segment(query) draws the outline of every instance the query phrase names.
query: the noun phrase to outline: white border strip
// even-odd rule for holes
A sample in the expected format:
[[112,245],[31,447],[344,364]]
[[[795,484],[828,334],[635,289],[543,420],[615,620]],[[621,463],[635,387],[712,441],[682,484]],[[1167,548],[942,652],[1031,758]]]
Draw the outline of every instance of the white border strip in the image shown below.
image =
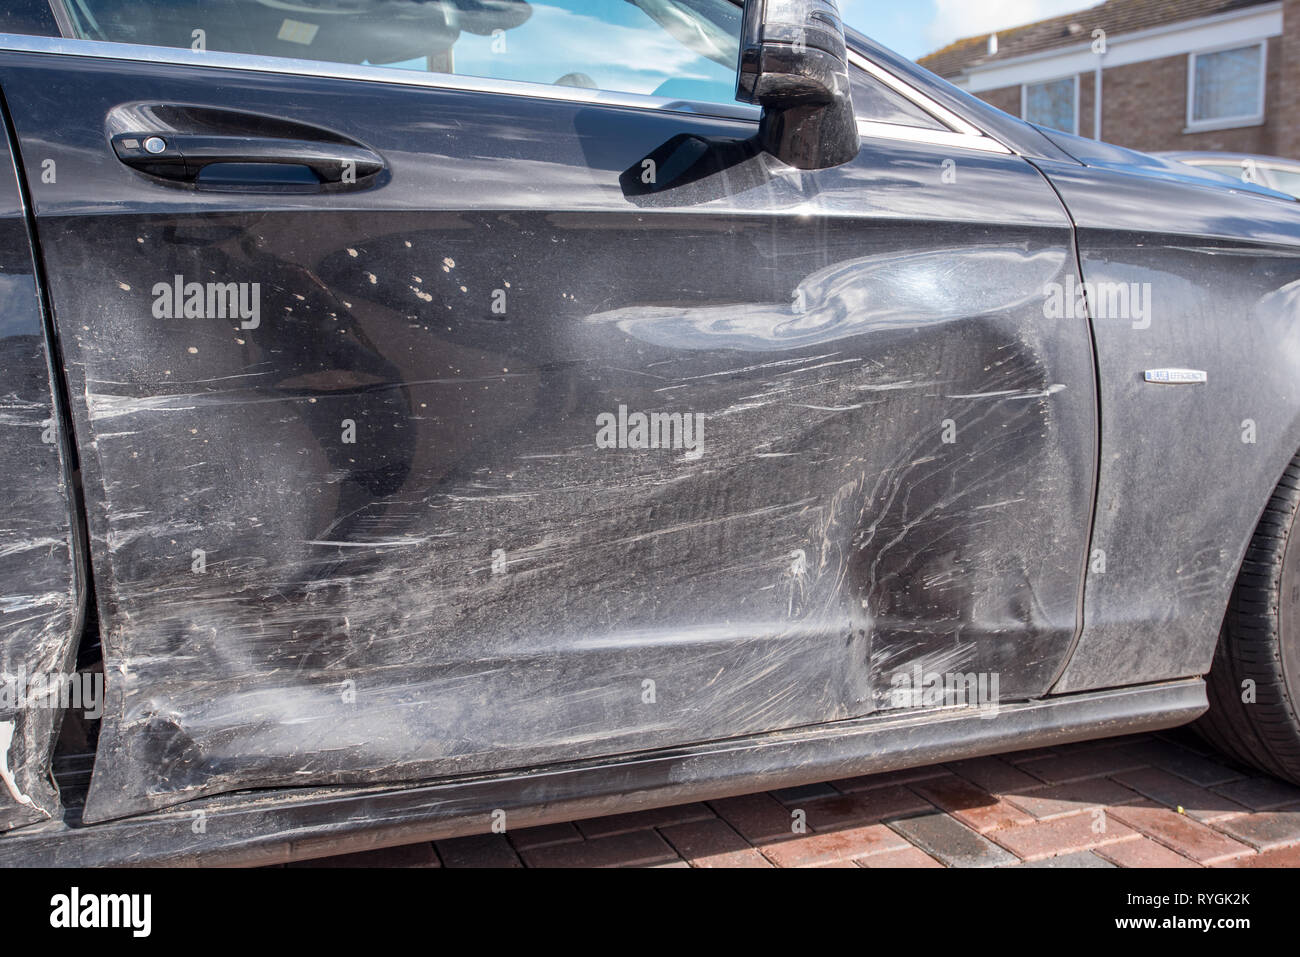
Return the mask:
[[929,145],[974,150],[983,152],[1009,155],[1013,152],[1001,143],[987,136],[913,127],[862,120],[858,120],[857,127],[861,137],[904,141]]

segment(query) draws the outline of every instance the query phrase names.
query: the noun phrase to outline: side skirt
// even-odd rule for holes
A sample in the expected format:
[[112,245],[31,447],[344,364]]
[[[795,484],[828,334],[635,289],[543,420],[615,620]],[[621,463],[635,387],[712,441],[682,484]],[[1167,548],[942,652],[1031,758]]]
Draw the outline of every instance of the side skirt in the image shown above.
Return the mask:
[[241,793],[200,800],[168,811],[78,828],[54,821],[0,835],[0,866],[267,865],[491,831],[494,810],[504,811],[509,830],[592,817],[1095,738],[1168,728],[1192,721],[1208,708],[1204,681],[1194,678],[1137,687],[1077,694],[1001,706],[995,714],[968,707],[875,716],[802,729],[515,772],[459,778],[401,788],[311,788]]

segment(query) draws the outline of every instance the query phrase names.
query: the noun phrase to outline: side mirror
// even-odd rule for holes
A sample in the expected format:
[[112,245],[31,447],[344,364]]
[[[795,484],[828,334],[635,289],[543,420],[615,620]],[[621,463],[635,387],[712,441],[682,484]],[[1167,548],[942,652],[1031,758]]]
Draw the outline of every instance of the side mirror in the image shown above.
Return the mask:
[[762,106],[759,139],[762,148],[791,166],[802,169],[823,169],[846,163],[858,155],[859,141],[851,99],[844,31],[834,0],[744,0],[738,67],[737,100]]

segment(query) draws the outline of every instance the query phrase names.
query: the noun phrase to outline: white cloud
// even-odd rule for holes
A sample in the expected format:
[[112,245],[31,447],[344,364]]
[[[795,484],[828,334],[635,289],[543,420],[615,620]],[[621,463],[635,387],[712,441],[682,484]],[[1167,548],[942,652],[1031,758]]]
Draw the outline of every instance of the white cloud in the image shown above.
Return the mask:
[[928,27],[928,38],[933,49],[938,49],[960,38],[1008,29],[1065,14],[1084,10],[1097,4],[1088,0],[934,0],[935,16]]

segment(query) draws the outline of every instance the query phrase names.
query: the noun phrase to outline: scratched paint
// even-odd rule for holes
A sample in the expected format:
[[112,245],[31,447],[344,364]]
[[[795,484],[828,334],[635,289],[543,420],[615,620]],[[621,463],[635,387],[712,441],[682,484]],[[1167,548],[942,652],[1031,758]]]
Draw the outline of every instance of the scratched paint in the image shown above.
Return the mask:
[[[1074,636],[1091,485],[1095,397],[1086,326],[1045,322],[1038,294],[1046,281],[1062,282],[1074,263],[1069,223],[1052,189],[1017,157],[973,153],[944,187],[931,148],[879,142],[858,163],[811,176],[758,160],[647,198],[626,193],[620,174],[683,130],[717,138],[745,130],[734,120],[594,111],[575,103],[470,102],[448,91],[384,89],[385,108],[347,110],[313,80],[286,77],[274,96],[242,83],[247,108],[323,126],[340,124],[392,161],[393,186],[322,202],[161,189],[102,154],[103,116],[156,94],[128,70],[88,85],[36,66],[20,90],[47,89],[72,106],[66,181],[57,192],[34,183],[82,453],[108,697],[85,821],[103,820],[238,788],[409,781],[677,745],[868,715],[888,701],[890,669],[941,661],[1002,675],[1001,694],[1015,700],[1044,692]],[[154,318],[149,290],[177,275],[204,283],[259,283],[261,322]],[[596,448],[597,420],[620,409],[703,416],[704,452]],[[36,136],[41,98],[15,94],[19,136]],[[203,102],[211,74],[172,77],[177,102]]]
[[55,426],[50,371],[27,238],[16,207],[16,182],[0,175],[0,450],[0,481],[6,493],[5,507],[0,510],[0,780],[0,831],[51,818],[59,812],[59,797],[50,775],[50,761],[62,714],[47,701],[29,699],[29,680],[68,672],[75,649],[74,632],[80,605],[79,584],[73,570],[71,512],[59,431]]
[[[481,289],[472,239],[414,227],[368,237],[362,257],[299,239],[296,223],[263,218],[247,246],[278,251],[259,262],[270,316],[295,295],[293,313],[236,343],[236,329],[143,323],[129,295],[107,301],[86,330],[73,330],[92,480],[93,549],[101,575],[109,704],[87,819],[105,818],[242,786],[410,780],[681,743],[865,715],[888,699],[888,672],[935,655],[969,670],[1016,672],[1002,692],[1019,698],[1043,691],[1072,637],[1087,490],[1055,479],[1088,426],[1091,398],[1083,340],[1062,351],[1026,289],[1058,276],[1068,263],[1064,249],[986,247],[968,253],[937,247],[928,259],[975,275],[1010,262],[1028,278],[1000,303],[990,282],[974,315],[954,307],[909,321],[902,306],[784,344],[774,319],[846,314],[891,256],[846,258],[838,284],[803,283],[808,310],[797,317],[782,299],[696,309],[684,303],[723,299],[734,284],[678,262],[677,278],[623,276],[614,288],[568,273],[579,296],[560,312],[542,305],[554,259],[511,270],[517,324],[441,313],[465,281]],[[618,408],[691,411],[707,422],[705,454],[597,449],[597,417]],[[614,236],[516,219],[540,247],[587,245],[585,276],[615,275],[630,251]],[[212,264],[234,250],[223,229],[183,254],[157,240],[175,227],[158,220],[131,224],[146,238],[139,264],[112,265],[115,277],[138,289],[161,257],[201,256]],[[404,269],[367,269],[403,253],[418,272],[449,253],[458,266],[431,304],[405,296]],[[99,287],[110,269],[75,257],[73,233],[103,243],[93,219],[62,236],[71,288]],[[901,239],[848,226],[819,240],[816,257]],[[788,257],[768,282],[789,291],[815,272]],[[743,242],[797,243],[767,221],[738,229]],[[356,445],[340,442],[342,420],[360,423]],[[204,344],[192,366],[177,357],[198,336]],[[957,420],[958,443],[943,444],[943,419]],[[743,330],[708,310],[753,317]]]

